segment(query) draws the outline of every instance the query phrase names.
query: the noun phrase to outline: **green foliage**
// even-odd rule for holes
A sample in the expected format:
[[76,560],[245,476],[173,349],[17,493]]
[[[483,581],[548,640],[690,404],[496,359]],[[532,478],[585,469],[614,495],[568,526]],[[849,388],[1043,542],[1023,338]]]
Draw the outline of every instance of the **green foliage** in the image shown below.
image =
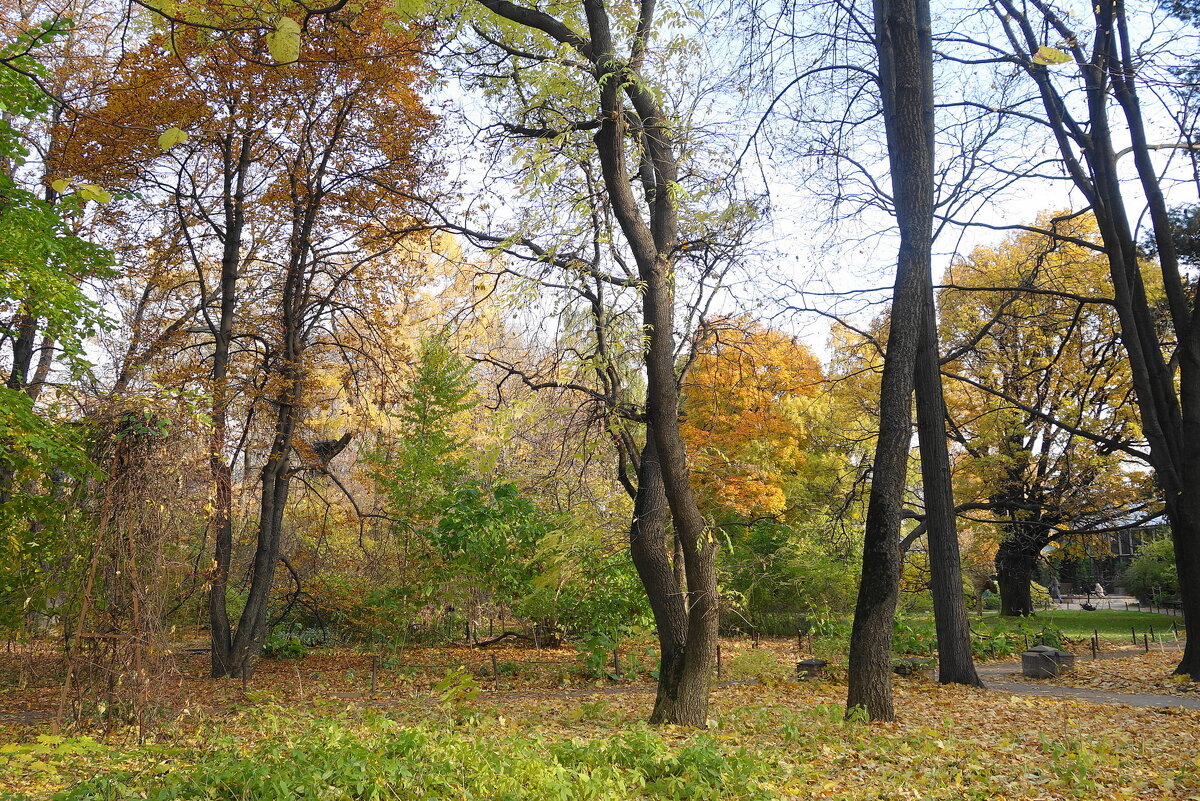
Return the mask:
[[978,621],[972,627],[972,647],[976,658],[985,658],[1010,656],[1035,645],[1045,645],[1062,648],[1067,642],[1068,638],[1064,631],[1048,616],[1037,615],[1027,618],[1011,618],[993,617]]
[[323,643],[323,632],[294,625],[280,625],[272,629],[265,638],[262,650],[263,657],[270,659],[299,659],[308,655],[310,647]]
[[433,692],[443,710],[457,715],[463,710],[464,706],[477,698],[479,693],[479,685],[472,673],[464,667],[460,666],[447,671],[444,675],[433,687]]
[[[577,657],[586,678],[607,678],[613,681],[633,680],[644,671],[657,679],[657,668],[649,669],[657,661],[657,649],[649,646],[639,654],[635,649],[620,648],[623,641],[628,643],[628,636],[634,633],[629,629],[623,627],[612,631],[596,630],[587,633],[576,643]],[[617,656],[617,662],[614,666],[614,651]]]
[[725,746],[705,734],[679,744],[640,724],[617,738],[595,742],[551,740],[488,731],[486,719],[459,729],[402,726],[377,715],[369,715],[363,724],[338,719],[309,722],[276,720],[275,732],[248,742],[238,735],[215,737],[203,749],[185,757],[148,746],[138,754],[151,768],[121,769],[83,781],[56,795],[57,801],[167,801],[171,799],[215,797],[280,801],[345,798],[379,799],[442,798],[543,799],[621,801],[632,798],[679,799],[767,799],[773,797],[762,785],[771,779],[773,763],[744,749]]
[[927,655],[936,650],[936,632],[934,622],[931,618],[925,616],[917,618],[896,617],[893,627],[892,649],[894,653],[905,655]]
[[382,443],[368,457],[373,466],[373,477],[387,498],[401,533],[417,532],[435,526],[454,492],[466,480],[468,469],[463,440],[454,434],[454,426],[460,415],[475,405],[471,397],[474,388],[469,364],[452,350],[441,336],[422,342],[416,373],[408,383],[409,403],[395,416],[398,427],[396,440],[389,448]]
[[1157,602],[1178,597],[1179,593],[1178,574],[1176,568],[1174,546],[1168,537],[1141,545],[1137,556],[1131,562],[1124,575],[1123,583],[1127,590],[1144,602]]
[[551,535],[539,550],[547,566],[532,582],[532,591],[514,607],[517,613],[530,619],[549,622],[570,633],[602,631],[614,637],[631,627],[649,625],[652,620],[645,592],[625,551],[612,552],[595,542],[581,542],[572,547],[564,545],[559,537]]
[[530,583],[539,571],[534,559],[538,544],[551,530],[543,514],[509,482],[495,486],[489,493],[473,486],[463,486],[456,490],[437,527],[429,536],[432,542],[460,575],[464,574],[481,586],[490,588],[501,601],[515,601],[528,591]]
[[742,623],[728,622],[739,628],[747,627],[769,634],[788,636],[806,628],[809,621],[847,613],[852,610],[857,589],[857,563],[848,555],[831,552],[825,532],[821,526],[795,527],[768,521],[757,523],[736,539],[731,537],[721,563],[723,573],[722,588],[727,606]]
[[[38,320],[44,333],[55,337],[69,364],[81,370],[85,365],[83,342],[108,322],[99,308],[81,288],[80,282],[91,276],[111,273],[111,256],[107,251],[74,235],[60,211],[69,215],[80,210],[82,198],[63,198],[60,208],[15,183],[10,175],[0,170],[0,195],[4,201],[0,211],[0,306],[11,318],[21,314]],[[36,47],[65,32],[62,20],[46,23],[0,50],[0,56],[10,68],[0,69],[0,106],[5,112],[0,122],[0,157],[21,165],[28,154],[11,120],[37,117],[49,111],[51,101],[37,86],[33,78],[45,72],[35,59]]]
[[[0,625],[10,629],[20,626],[25,614],[43,607],[74,571],[69,568],[79,555],[69,545],[82,522],[64,498],[66,483],[94,472],[87,456],[87,431],[46,408],[37,408],[22,388],[2,387],[0,397],[0,552]],[[0,336],[16,337],[22,324],[34,321],[43,335],[54,337],[69,367],[78,373],[87,367],[83,342],[107,322],[105,317],[80,284],[89,277],[108,272],[111,261],[108,252],[77,237],[60,212],[72,213],[80,209],[80,200],[65,199],[59,208],[17,184],[6,171],[0,173],[0,321]],[[66,31],[62,19],[42,24],[0,49],[6,68],[0,70],[0,157],[20,165],[27,155],[13,121],[40,116],[50,108],[50,99],[39,90],[34,80],[44,72],[35,58],[37,47]]]

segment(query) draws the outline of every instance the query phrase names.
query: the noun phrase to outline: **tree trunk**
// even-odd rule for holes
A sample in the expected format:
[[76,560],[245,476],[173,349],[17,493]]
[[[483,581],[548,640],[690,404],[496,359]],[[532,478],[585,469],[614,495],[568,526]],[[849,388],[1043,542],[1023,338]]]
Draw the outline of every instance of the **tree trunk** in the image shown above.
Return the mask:
[[660,666],[656,699],[650,723],[665,723],[676,719],[687,641],[687,613],[684,607],[683,592],[666,552],[667,504],[658,457],[653,438],[648,431],[647,441],[642,451],[630,538],[632,560],[647,594],[655,621],[660,649]]
[[935,306],[933,299],[932,278],[930,274],[924,286],[923,319],[915,376],[915,389],[923,489],[927,530],[928,551],[931,573],[931,587],[938,647],[938,678],[941,683],[955,683],[983,687],[974,666],[969,621],[962,586],[962,572],[945,423],[946,412],[941,378]]
[[[220,435],[214,434],[210,464],[210,475],[214,490],[213,511],[211,519],[214,538],[214,558],[209,597],[209,612],[211,651],[211,677],[237,677],[231,655],[232,643],[227,608],[228,577],[232,558],[231,471],[222,454],[224,438],[222,425]],[[221,450],[217,449],[216,441],[221,443]]]
[[1002,616],[1029,616],[1033,613],[1030,587],[1040,550],[1032,550],[1019,539],[1010,537],[1002,541],[997,552],[995,563],[997,568]]
[[224,142],[223,162],[224,174],[222,253],[218,300],[219,313],[211,332],[214,336],[210,449],[210,479],[212,483],[213,505],[210,521],[213,537],[214,558],[209,597],[209,613],[212,677],[243,677],[242,666],[233,653],[233,636],[228,615],[227,595],[232,559],[233,534],[232,507],[232,467],[226,454],[229,408],[231,400],[228,373],[238,289],[238,280],[244,224],[245,176],[250,164],[250,138],[243,138],[236,151],[232,134]]
[[862,708],[872,720],[894,720],[891,686],[891,643],[900,572],[899,538],[912,422],[912,395],[922,318],[921,305],[931,268],[933,201],[933,105],[931,28],[927,0],[876,0],[874,8],[876,43],[879,60],[879,83],[889,155],[894,209],[900,233],[900,246],[881,390],[879,428],[864,538],[862,574],[851,637],[847,713]]
[[644,319],[651,334],[647,358],[648,395],[647,414],[662,474],[664,490],[674,528],[681,541],[687,587],[683,597],[687,611],[686,645],[668,718],[661,722],[706,727],[710,681],[716,653],[718,618],[716,567],[716,541],[700,512],[692,489],[685,448],[679,428],[678,386],[674,370],[673,297],[665,273],[666,264],[661,263],[643,274],[647,279],[643,295]]
[[[1176,495],[1176,502],[1167,504],[1180,587],[1181,609],[1188,634],[1182,658],[1174,670],[1175,675],[1188,675],[1192,681],[1200,681],[1200,634],[1195,633],[1200,625],[1200,548],[1196,548],[1200,540],[1200,493],[1194,490]],[[1200,460],[1196,460],[1190,472],[1193,489],[1200,486]]]

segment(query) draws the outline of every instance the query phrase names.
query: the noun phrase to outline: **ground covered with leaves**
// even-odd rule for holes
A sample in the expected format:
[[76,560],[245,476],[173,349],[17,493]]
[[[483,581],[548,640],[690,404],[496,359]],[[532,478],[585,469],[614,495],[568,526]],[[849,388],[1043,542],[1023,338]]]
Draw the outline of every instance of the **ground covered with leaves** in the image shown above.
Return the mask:
[[[185,662],[170,692],[163,682],[163,716],[139,745],[132,729],[69,729],[53,735],[48,722],[28,717],[29,708],[56,698],[47,673],[0,694],[5,723],[0,736],[0,796],[18,798],[109,799],[418,799],[703,799],[833,798],[840,799],[1200,799],[1200,712],[1089,704],[932,685],[926,678],[896,679],[898,722],[885,724],[843,721],[844,684],[834,681],[782,681],[790,646],[780,641],[765,649],[729,643],[726,677],[743,675],[714,689],[710,728],[705,732],[645,725],[653,690],[647,678],[590,677],[570,650],[501,652],[513,666],[493,680],[490,655],[463,670],[384,666],[360,654],[324,653],[289,662],[266,662],[249,686],[192,677],[201,665]],[[480,655],[464,648],[421,651],[428,664]],[[1170,671],[1150,659],[1144,669]],[[372,661],[376,692],[369,692]]]

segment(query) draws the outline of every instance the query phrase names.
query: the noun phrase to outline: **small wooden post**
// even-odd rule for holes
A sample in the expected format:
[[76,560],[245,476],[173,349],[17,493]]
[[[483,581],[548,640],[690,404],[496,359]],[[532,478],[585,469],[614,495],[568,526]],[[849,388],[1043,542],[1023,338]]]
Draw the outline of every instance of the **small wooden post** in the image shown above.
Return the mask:
[[1155,633],[1154,628],[1151,624],[1149,627],[1149,634],[1152,642],[1157,640]]
[[802,632],[798,629],[797,640],[797,659],[799,660],[802,655],[803,651],[803,647],[802,640],[803,636]]
[[718,678],[720,678],[722,674],[722,655],[720,643],[718,643],[716,647],[716,673]]
[[759,631],[756,627],[753,631],[753,648],[758,649],[760,642]]
[[619,651],[619,646],[614,646],[613,651],[613,670],[618,677],[620,674]]
[[491,651],[490,655],[493,675],[493,680],[494,688],[498,686],[498,670],[497,659],[495,653]]
[[1092,657],[1094,661],[1097,657],[1098,645],[1095,635],[1092,639],[1091,643]]
[[1144,634],[1143,637],[1143,643],[1145,652],[1148,653],[1149,651],[1149,639],[1148,635]]

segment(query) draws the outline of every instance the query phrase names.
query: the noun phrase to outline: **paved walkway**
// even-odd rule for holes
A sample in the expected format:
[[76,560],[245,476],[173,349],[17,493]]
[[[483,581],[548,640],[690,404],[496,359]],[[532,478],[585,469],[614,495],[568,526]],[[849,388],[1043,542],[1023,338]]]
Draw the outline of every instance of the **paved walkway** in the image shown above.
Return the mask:
[[[1021,672],[1021,665],[1016,663],[977,666],[977,672],[988,690],[1011,693],[1017,695],[1046,697],[1095,703],[1158,708],[1183,708],[1200,710],[1200,699],[1180,696],[1142,693],[1119,693],[1093,689],[1072,687],[1053,684],[1041,684],[1013,681],[1008,678]],[[1128,652],[1104,653],[1101,658],[1117,658],[1132,655]]]

